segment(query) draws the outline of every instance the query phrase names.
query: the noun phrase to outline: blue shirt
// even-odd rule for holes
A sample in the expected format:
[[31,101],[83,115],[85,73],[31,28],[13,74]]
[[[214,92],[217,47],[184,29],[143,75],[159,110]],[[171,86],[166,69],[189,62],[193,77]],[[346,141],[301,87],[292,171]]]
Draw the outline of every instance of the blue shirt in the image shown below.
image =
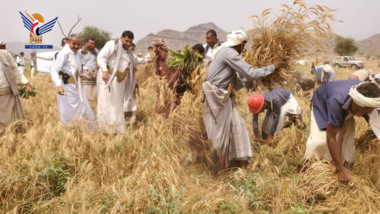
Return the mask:
[[[273,121],[271,124],[270,130],[268,134],[272,137],[276,131],[279,120],[281,113],[281,108],[288,100],[290,96],[291,92],[290,90],[287,90],[281,87],[276,87],[278,88],[275,88],[271,91],[267,91],[263,93],[264,101],[268,104],[266,108],[266,116],[264,117],[270,117],[273,113]],[[254,114],[252,122],[253,124],[254,133],[257,134],[259,133],[258,126],[258,114]]]
[[312,98],[313,110],[314,115],[318,126],[320,130],[325,130],[328,124],[334,127],[341,127],[345,119],[349,112],[352,101],[352,98],[348,94],[352,86],[359,84],[362,81],[343,80],[332,82],[321,85],[315,92]]
[[320,82],[324,83],[329,82],[333,82],[334,72],[334,70],[332,70],[332,71],[328,73],[324,73],[323,78],[322,80],[323,66],[322,64],[322,66],[318,66],[318,67],[311,68],[311,74],[315,74],[316,76],[317,81]]

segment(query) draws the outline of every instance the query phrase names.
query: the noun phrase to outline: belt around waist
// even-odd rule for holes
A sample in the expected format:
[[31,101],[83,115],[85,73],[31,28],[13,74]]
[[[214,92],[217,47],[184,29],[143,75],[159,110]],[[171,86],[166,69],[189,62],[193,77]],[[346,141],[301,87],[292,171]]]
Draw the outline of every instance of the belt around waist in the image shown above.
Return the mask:
[[[124,72],[117,71],[116,74],[117,81],[120,82],[124,80],[127,76],[129,73],[129,68],[126,68],[124,71]],[[111,74],[113,73],[113,68],[108,68],[108,73]]]
[[0,95],[8,95],[12,93],[11,87],[9,85],[8,87],[4,87],[0,88]]
[[60,75],[60,78],[64,84],[67,84],[71,83],[75,84],[76,83],[75,79],[71,76],[66,76]]
[[96,85],[96,79],[90,79],[92,80],[84,79],[83,77],[82,81],[82,85]]

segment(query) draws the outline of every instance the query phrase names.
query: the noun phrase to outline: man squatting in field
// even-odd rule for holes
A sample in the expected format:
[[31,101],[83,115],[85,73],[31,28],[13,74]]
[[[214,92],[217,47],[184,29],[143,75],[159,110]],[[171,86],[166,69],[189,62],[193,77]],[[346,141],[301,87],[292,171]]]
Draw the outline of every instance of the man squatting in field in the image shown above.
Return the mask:
[[334,75],[334,71],[331,67],[330,65],[323,65],[316,67],[315,66],[313,61],[311,68],[311,74],[314,74],[314,80],[315,84],[314,91],[321,85],[328,82],[333,82]]
[[252,157],[252,152],[247,128],[236,107],[235,100],[234,90],[238,90],[245,86],[250,87],[253,80],[266,76],[285,65],[281,59],[276,60],[274,64],[263,68],[254,68],[244,61],[240,55],[243,50],[248,38],[244,31],[238,30],[230,33],[227,37],[227,41],[214,51],[213,55],[213,59],[209,67],[203,88],[205,99],[202,105],[203,119],[208,138],[212,142],[213,150],[214,171],[218,171],[234,165],[239,166],[247,164],[250,157]]
[[310,126],[310,134],[306,144],[305,158],[307,162],[312,159],[332,161],[337,170],[338,179],[342,182],[348,182],[351,178],[352,172],[345,166],[351,166],[354,160],[355,150],[354,138],[355,136],[355,123],[353,115],[360,116],[368,115],[370,124],[377,137],[380,137],[379,121],[379,117],[378,113],[375,109],[380,107],[380,89],[378,85],[374,83],[346,80],[341,80],[335,82],[327,83],[320,86],[315,92],[312,98],[312,106]]
[[75,120],[80,120],[83,118],[87,120],[94,120],[94,116],[82,86],[80,77],[81,75],[81,63],[78,51],[81,43],[81,38],[77,35],[74,34],[70,35],[68,44],[59,52],[55,61],[52,67],[51,73],[52,79],[56,85],[57,89],[57,98],[61,121],[65,124]]
[[19,95],[19,91],[17,82],[25,85],[26,89],[31,92],[32,88],[28,81],[25,77],[22,70],[17,68],[18,67],[14,59],[6,49],[6,44],[0,41],[0,129],[4,128],[15,120],[24,120],[24,110]]
[[[270,144],[274,135],[276,131],[279,131],[286,127],[290,126],[292,123],[297,124],[299,119],[299,124],[302,124],[302,120],[301,109],[299,106],[297,101],[290,90],[287,90],[281,87],[276,87],[271,91],[267,91],[262,94],[252,94],[248,101],[249,110],[253,115],[252,121],[253,129],[256,139],[261,139],[265,140]],[[259,133],[258,118],[259,114],[265,111],[266,109],[266,114],[262,126],[262,134]]]

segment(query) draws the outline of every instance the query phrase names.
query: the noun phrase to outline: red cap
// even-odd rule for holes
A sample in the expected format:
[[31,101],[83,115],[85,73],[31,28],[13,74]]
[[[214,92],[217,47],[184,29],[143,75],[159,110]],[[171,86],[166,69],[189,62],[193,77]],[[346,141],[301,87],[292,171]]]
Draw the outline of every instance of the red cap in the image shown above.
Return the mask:
[[264,104],[264,98],[262,94],[252,94],[249,98],[248,102],[249,110],[250,112],[254,114],[258,114],[263,106]]

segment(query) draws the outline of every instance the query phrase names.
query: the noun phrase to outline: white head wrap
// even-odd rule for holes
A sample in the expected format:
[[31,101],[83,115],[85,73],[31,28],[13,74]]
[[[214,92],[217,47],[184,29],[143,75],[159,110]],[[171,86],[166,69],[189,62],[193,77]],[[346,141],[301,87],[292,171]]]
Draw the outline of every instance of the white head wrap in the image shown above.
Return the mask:
[[[325,72],[327,74],[331,72],[332,71],[333,71],[332,67],[329,65],[327,64],[323,66],[321,76],[321,81],[324,82],[324,76]],[[327,79],[326,82],[328,81]]]
[[237,31],[232,31],[231,33],[227,35],[227,41],[223,43],[213,51],[213,54],[212,59],[214,59],[218,52],[223,48],[228,47],[232,47],[240,44],[244,42],[247,42],[248,38],[245,31],[241,30],[235,30]]
[[352,98],[355,103],[362,107],[379,108],[380,108],[380,98],[372,98],[366,97],[359,92],[357,91],[357,87],[364,83],[367,83],[368,85],[368,82],[362,82],[362,83],[352,86],[349,92],[349,94]]
[[323,71],[327,73],[331,73],[329,72],[333,71],[332,67],[329,65],[327,64],[323,66]]
[[374,78],[380,80],[380,73],[378,74],[376,74]]

